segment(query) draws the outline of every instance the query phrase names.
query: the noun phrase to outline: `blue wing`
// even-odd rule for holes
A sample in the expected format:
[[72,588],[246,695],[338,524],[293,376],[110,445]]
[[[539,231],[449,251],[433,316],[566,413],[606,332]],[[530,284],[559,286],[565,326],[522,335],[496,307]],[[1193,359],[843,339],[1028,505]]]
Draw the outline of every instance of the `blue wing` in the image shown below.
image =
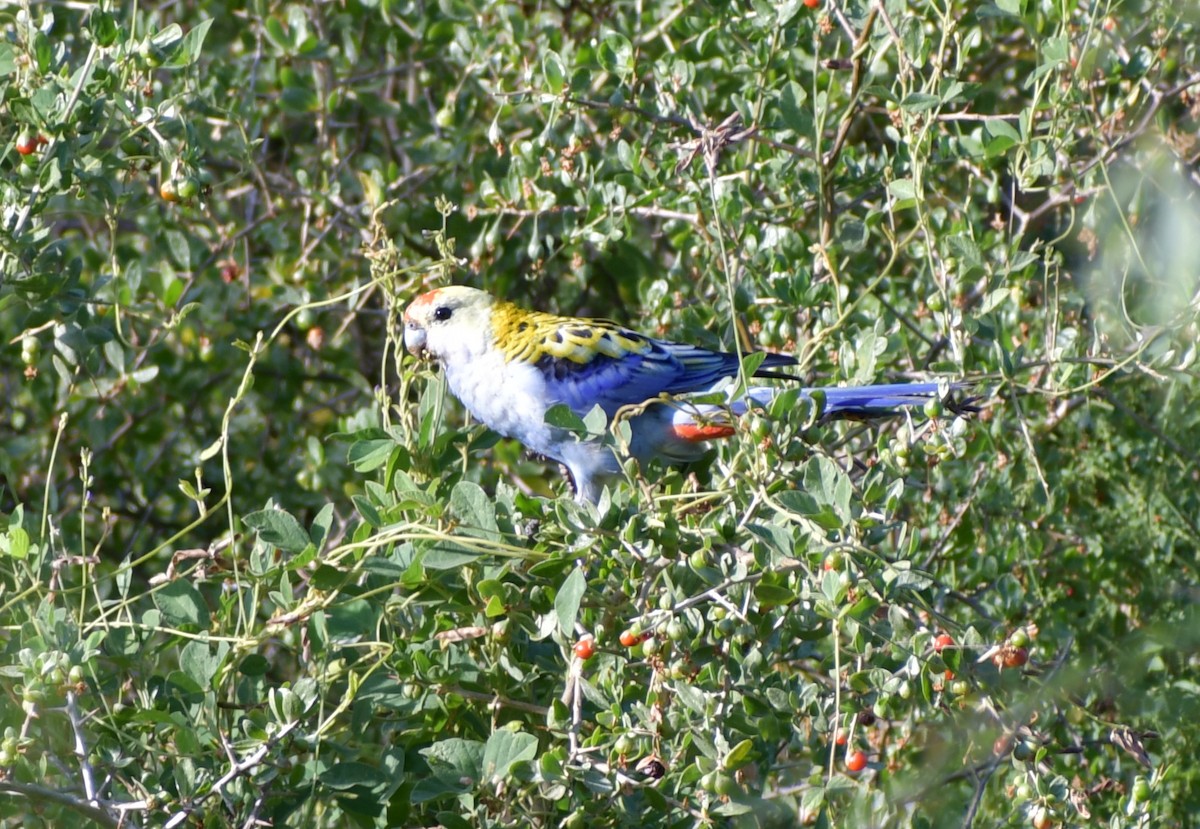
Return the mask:
[[[651,339],[623,329],[619,335],[631,345],[617,354],[607,354],[598,350],[585,362],[545,354],[536,364],[546,377],[548,387],[555,403],[564,403],[581,417],[598,403],[610,417],[623,406],[639,404],[663,394],[678,395],[707,390],[720,379],[737,375],[739,358],[733,353],[716,352],[690,345]],[[796,361],[785,355],[767,354],[755,375],[762,377],[788,376],[773,370],[795,365]]]

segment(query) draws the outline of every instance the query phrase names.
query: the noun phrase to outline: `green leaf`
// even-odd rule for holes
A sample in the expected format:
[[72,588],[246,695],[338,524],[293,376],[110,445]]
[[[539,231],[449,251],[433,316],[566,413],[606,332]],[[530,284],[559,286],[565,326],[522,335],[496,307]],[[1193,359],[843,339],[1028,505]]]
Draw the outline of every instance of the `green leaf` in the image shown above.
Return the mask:
[[566,72],[562,59],[558,53],[553,51],[547,51],[542,57],[542,67],[547,89],[556,96],[562,93],[565,84]]
[[900,102],[900,106],[907,111],[916,113],[929,111],[938,107],[942,103],[940,97],[925,93],[911,93]]
[[602,69],[624,79],[633,71],[632,60],[633,49],[630,40],[622,34],[611,32],[604,36],[597,51],[597,60]]
[[26,530],[20,526],[10,526],[6,536],[0,538],[0,548],[9,556],[18,560],[23,560],[27,558],[30,547],[30,539]]
[[839,241],[843,249],[848,253],[856,253],[865,250],[869,237],[869,232],[867,226],[864,222],[854,219],[842,221],[839,227]]
[[802,7],[802,0],[785,0],[776,4],[775,11],[775,25],[780,28],[786,27],[796,15]]
[[990,291],[980,307],[979,314],[986,314],[990,313],[1003,304],[1012,299],[1012,293],[1008,287],[1002,287]]
[[434,775],[444,781],[448,780],[471,788],[480,782],[483,776],[483,768],[485,744],[481,742],[459,738],[450,738],[433,744],[419,751],[425,758]]
[[[35,62],[38,73],[45,74],[50,71],[53,61],[53,47],[47,35],[41,31],[37,31],[34,35],[33,42]],[[49,88],[44,88],[40,91],[49,91]],[[47,113],[39,107],[43,113]]]
[[261,677],[266,675],[272,665],[267,659],[260,654],[248,654],[238,665],[238,672],[249,677]]
[[265,509],[247,515],[242,519],[246,525],[257,532],[258,536],[267,543],[293,553],[302,552],[311,542],[308,535],[295,517],[282,509]]
[[353,642],[372,634],[378,622],[378,615],[382,607],[362,599],[353,599],[330,607],[325,613],[328,634],[330,641]]
[[724,761],[725,768],[729,770],[735,770],[745,764],[751,757],[754,752],[754,742],[749,739],[744,739],[732,748],[729,752]]
[[832,460],[823,456],[819,456],[806,463],[804,481],[805,488],[819,504],[826,505],[832,508],[836,516],[844,523],[850,520],[850,504],[852,488],[849,478]]
[[479,485],[468,481],[459,481],[451,491],[449,506],[451,512],[459,522],[458,530],[465,535],[499,542],[501,538],[497,525],[495,505]]
[[557,404],[548,408],[543,418],[546,424],[567,430],[577,434],[587,434],[588,430],[583,419],[577,415],[565,404]]
[[307,87],[297,86],[286,86],[280,95],[280,105],[283,110],[292,114],[307,114],[317,112],[319,108],[319,101],[315,92]]
[[105,48],[113,45],[119,35],[119,28],[115,18],[110,14],[99,9],[93,9],[88,19],[87,27],[90,34],[98,46]]
[[205,39],[213,23],[213,19],[209,18],[202,21],[193,27],[182,37],[166,65],[175,68],[190,66],[199,59]]
[[200,688],[208,688],[216,675],[229,652],[229,644],[222,642],[214,646],[202,641],[191,641],[181,650],[179,659],[180,669],[196,683]]
[[482,759],[482,768],[485,779],[497,782],[507,781],[512,766],[519,762],[530,762],[537,756],[538,739],[531,734],[500,729],[492,733],[486,744]]
[[576,567],[570,574],[560,588],[555,598],[555,608],[560,631],[564,636],[569,638],[573,636],[579,608],[587,586],[587,579],[581,568]]
[[190,269],[193,265],[192,249],[187,234],[177,230],[168,230],[165,234],[165,239],[175,263],[182,269]]
[[180,42],[183,37],[183,28],[177,23],[171,23],[158,31],[150,37],[150,43],[160,51],[166,51],[173,48]]
[[607,429],[608,419],[606,413],[600,405],[596,404],[589,411],[583,419],[584,426],[588,437],[602,437],[605,433]]
[[326,503],[314,518],[309,531],[309,538],[318,551],[329,537],[332,527],[334,515],[334,508],[332,503]]
[[376,438],[378,439],[360,440],[352,443],[347,452],[347,462],[352,465],[356,472],[363,473],[370,472],[384,465],[388,460],[397,443],[392,438]]
[[1014,126],[1006,119],[989,119],[985,124],[985,132],[991,136],[1002,136],[1010,138],[1014,143],[1018,143],[1022,140],[1020,134]]
[[1013,146],[1021,143],[1021,137],[1017,130],[1005,120],[993,119],[986,122],[984,133],[989,137],[985,142],[985,151],[990,158],[1003,153]]
[[201,628],[207,627],[209,622],[209,610],[198,590],[190,582],[179,577],[153,592],[154,604],[161,613],[165,622],[172,626],[193,626]]
[[787,557],[793,555],[794,547],[794,540],[790,532],[783,527],[776,524],[750,523],[746,525],[746,529],[762,539],[775,554]]
[[263,31],[271,45],[286,53],[291,48],[291,40],[283,23],[279,18],[273,16],[267,18],[263,26]]
[[759,583],[754,588],[754,595],[764,610],[779,606],[785,606],[795,601],[797,597],[793,591],[783,586],[764,583]]
[[947,240],[948,249],[965,263],[972,268],[983,268],[983,258],[978,246],[972,238],[964,233],[949,236]]
[[743,354],[742,360],[742,369],[746,377],[753,377],[767,357],[767,353],[763,351],[756,351]]
[[358,513],[368,525],[376,529],[380,528],[383,524],[383,520],[376,507],[367,497],[360,495],[355,495],[351,499]]
[[780,112],[784,125],[801,136],[811,135],[812,129],[812,114],[805,105],[807,94],[801,86],[793,81],[788,81],[784,86],[779,98]]
[[1065,38],[1058,36],[1046,37],[1042,42],[1042,52],[1044,60],[1051,63],[1057,64],[1065,62],[1069,59],[1069,43]]
[[319,779],[322,785],[335,790],[347,790],[357,788],[365,788],[369,790],[381,790],[387,786],[388,780],[382,772],[375,767],[356,761],[343,761],[335,764],[320,774]]
[[442,570],[453,569],[478,559],[484,553],[448,539],[434,542],[422,555],[420,561],[425,568],[435,570]]
[[890,182],[888,186],[888,191],[895,199],[904,201],[911,200],[915,200],[916,194],[914,185],[911,179],[907,178],[901,178]]
[[776,497],[781,506],[790,511],[801,515],[810,516],[816,515],[821,511],[821,507],[813,496],[802,490],[788,490],[778,493]]

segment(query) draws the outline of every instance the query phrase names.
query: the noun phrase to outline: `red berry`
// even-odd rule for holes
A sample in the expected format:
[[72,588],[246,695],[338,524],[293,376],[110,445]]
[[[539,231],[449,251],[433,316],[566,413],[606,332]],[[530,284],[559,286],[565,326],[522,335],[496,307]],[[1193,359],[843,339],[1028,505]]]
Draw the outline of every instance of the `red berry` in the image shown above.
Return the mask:
[[642,636],[631,630],[625,630],[620,634],[619,639],[622,646],[629,648],[633,647],[642,641]]
[[863,770],[867,764],[867,758],[864,752],[857,750],[848,755],[845,762],[847,770],[853,773],[856,773]]
[[24,157],[36,152],[38,145],[36,137],[27,132],[22,132],[17,139],[15,147],[18,153]]
[[835,740],[836,745],[845,746],[848,740],[848,735],[846,729],[839,728],[836,733]]
[[1014,668],[1024,666],[1028,660],[1028,651],[1024,648],[1013,648],[1005,651],[1004,666],[1010,668]]
[[1010,646],[1005,646],[998,651],[994,656],[992,661],[998,668],[1015,668],[1023,666],[1028,662],[1028,651],[1024,648],[1017,648]]
[[590,659],[595,654],[595,641],[593,637],[587,636],[576,642],[574,646],[574,652],[579,659],[585,661]]
[[955,643],[952,637],[946,633],[942,633],[937,636],[934,641],[934,650],[939,653],[948,647],[953,647]]
[[802,0],[804,6],[810,9],[816,9],[820,4],[820,0]]

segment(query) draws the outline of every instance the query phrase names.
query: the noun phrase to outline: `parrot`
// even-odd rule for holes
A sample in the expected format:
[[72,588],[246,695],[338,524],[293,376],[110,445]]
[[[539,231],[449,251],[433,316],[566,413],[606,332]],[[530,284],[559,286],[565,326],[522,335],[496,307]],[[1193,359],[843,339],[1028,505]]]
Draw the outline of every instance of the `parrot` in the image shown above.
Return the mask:
[[[578,433],[546,422],[547,411],[561,403],[582,418],[598,405],[611,422],[621,408],[630,407],[628,452],[642,464],[654,458],[675,465],[699,460],[709,448],[709,441],[736,434],[732,418],[747,412],[750,401],[766,406],[778,392],[778,386],[755,386],[726,404],[686,403],[686,396],[707,392],[739,374],[739,355],[645,336],[610,320],[562,316],[526,309],[475,288],[456,285],[429,290],[413,299],[402,314],[404,347],[412,354],[439,364],[450,391],[475,418],[502,436],[513,438],[533,452],[560,462],[569,471],[578,501],[597,503],[604,485],[621,474],[620,457],[609,441],[580,439]],[[803,397],[823,396],[823,418],[882,416],[938,399],[958,387],[945,381],[801,389]],[[759,378],[797,380],[785,370],[798,364],[792,356],[767,352],[753,374]]]

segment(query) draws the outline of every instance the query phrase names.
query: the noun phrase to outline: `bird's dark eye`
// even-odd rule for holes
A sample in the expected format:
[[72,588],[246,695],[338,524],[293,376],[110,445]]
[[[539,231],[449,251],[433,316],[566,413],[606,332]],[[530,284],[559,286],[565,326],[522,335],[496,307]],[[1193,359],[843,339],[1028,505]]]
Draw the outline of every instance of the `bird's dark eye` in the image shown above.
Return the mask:
[[446,321],[450,319],[452,315],[452,309],[446,306],[440,306],[435,309],[433,316],[436,321]]

